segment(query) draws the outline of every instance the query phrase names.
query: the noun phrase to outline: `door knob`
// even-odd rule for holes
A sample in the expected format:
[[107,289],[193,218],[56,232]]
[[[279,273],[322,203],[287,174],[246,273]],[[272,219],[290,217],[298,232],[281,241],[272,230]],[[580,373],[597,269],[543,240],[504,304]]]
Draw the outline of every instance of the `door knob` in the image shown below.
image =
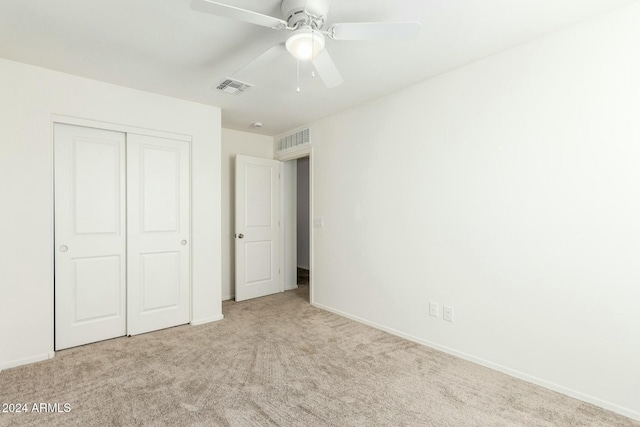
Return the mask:
[[244,238],[244,235],[243,234],[239,234],[238,237],[240,239]]
[[59,249],[61,253],[62,252],[67,252],[68,250],[68,246],[64,245],[61,245]]
[[187,240],[182,240],[181,243],[181,245],[185,246],[186,244],[187,246]]

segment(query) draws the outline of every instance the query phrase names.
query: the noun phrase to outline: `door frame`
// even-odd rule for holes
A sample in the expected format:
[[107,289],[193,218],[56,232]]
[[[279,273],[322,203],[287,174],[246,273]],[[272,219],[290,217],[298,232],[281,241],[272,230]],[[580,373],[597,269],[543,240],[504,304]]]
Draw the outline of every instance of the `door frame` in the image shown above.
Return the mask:
[[[314,306],[314,285],[313,287],[315,269],[314,260],[314,230],[313,226],[314,208],[314,184],[313,147],[308,146],[300,149],[275,156],[275,160],[285,162],[307,157],[309,158],[309,250],[309,266],[310,270],[309,279],[309,303]],[[284,273],[284,260],[285,256],[284,249],[284,232],[280,236],[281,246],[280,251],[281,255],[280,268]],[[284,230],[284,214],[285,210],[284,201],[284,196],[281,199],[281,220],[282,225],[281,229]],[[284,173],[280,183],[281,187],[281,195],[285,192]],[[284,292],[284,280],[282,280],[281,288]]]
[[[52,114],[50,118],[50,142],[52,148],[55,142],[54,135],[54,128],[55,124],[62,124],[80,126],[120,132],[127,134],[131,133],[162,138],[183,141],[189,143],[189,218],[190,224],[193,224],[193,217],[192,213],[193,201],[193,170],[192,139],[192,135],[181,134],[114,123],[57,114]],[[51,299],[50,303],[52,307],[51,318],[50,346],[49,359],[55,356],[55,256],[56,252],[55,247],[55,160],[52,155],[51,159],[51,173],[52,194],[51,205],[53,211],[51,227],[54,246],[51,259],[52,267],[51,273],[53,275],[51,292]],[[191,272],[189,282],[189,323],[192,324],[193,320],[193,256],[191,256],[189,262],[189,268]],[[192,227],[190,227],[188,241],[193,243]],[[192,243],[190,243],[191,249],[193,248]]]

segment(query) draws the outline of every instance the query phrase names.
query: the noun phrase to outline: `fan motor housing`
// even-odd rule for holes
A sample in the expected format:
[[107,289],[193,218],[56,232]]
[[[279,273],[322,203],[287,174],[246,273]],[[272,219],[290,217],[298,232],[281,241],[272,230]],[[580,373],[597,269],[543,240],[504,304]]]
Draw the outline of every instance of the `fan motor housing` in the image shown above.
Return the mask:
[[[301,22],[305,24],[309,24],[307,15],[304,13],[305,11],[314,16],[326,18],[328,11],[330,2],[326,0],[283,0],[281,6],[282,13],[284,18],[287,22],[289,27],[296,27]],[[316,22],[319,29],[324,22],[325,21]]]

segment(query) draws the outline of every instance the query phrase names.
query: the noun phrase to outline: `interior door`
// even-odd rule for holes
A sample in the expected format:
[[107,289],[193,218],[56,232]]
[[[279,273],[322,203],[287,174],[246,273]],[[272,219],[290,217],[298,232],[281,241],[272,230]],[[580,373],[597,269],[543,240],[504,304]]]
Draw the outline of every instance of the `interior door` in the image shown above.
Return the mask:
[[125,193],[125,133],[68,125],[54,124],[55,187],[55,348],[58,350],[125,335],[126,331],[126,250]]
[[235,191],[236,211],[235,225],[236,229],[236,286],[235,295],[236,301],[240,301],[276,293],[282,291],[280,269],[280,247],[280,162],[272,160],[239,155],[236,158],[236,187]]
[[134,134],[129,133],[127,137],[127,144],[128,258],[127,278],[128,284],[128,334],[133,335],[187,323],[190,318],[190,152],[188,142]]

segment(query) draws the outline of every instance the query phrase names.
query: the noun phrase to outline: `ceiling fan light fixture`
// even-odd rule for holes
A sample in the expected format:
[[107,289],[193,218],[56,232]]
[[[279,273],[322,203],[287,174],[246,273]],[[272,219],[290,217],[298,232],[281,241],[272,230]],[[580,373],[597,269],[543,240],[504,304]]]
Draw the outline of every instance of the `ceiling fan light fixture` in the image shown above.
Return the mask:
[[314,31],[310,28],[303,28],[296,31],[286,40],[286,49],[297,59],[302,60],[312,60],[325,48],[325,40],[323,35],[319,31]]

